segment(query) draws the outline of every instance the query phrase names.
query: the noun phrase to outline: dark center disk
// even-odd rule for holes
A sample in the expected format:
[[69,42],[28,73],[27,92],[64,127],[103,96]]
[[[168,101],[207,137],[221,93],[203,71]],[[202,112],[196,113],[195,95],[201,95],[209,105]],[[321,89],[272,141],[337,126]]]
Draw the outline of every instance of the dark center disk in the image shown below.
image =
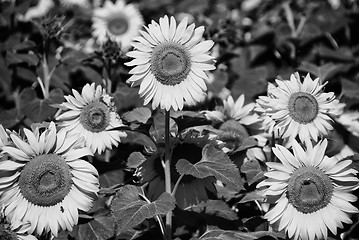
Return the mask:
[[180,83],[186,79],[189,72],[191,68],[191,56],[188,50],[183,45],[173,42],[166,42],[160,44],[154,48],[151,58],[151,70],[154,75],[158,81],[165,85],[170,85],[172,86]]
[[127,31],[128,27],[128,23],[127,19],[120,17],[116,17],[118,18],[114,18],[110,20],[109,19],[108,26],[108,31],[112,34],[116,36],[122,35],[123,34]]
[[61,157],[55,154],[43,154],[35,157],[26,164],[20,175],[19,182],[19,187],[22,194],[29,202],[39,206],[53,206],[60,202],[66,197],[70,190],[72,185],[71,174],[69,167]]
[[93,132],[100,132],[105,130],[109,124],[110,120],[110,111],[108,106],[102,102],[93,102],[84,107],[80,115],[79,120],[83,127],[87,130]]
[[303,213],[311,213],[323,208],[327,206],[331,199],[333,191],[333,187],[332,182],[328,176],[323,172],[318,169],[311,167],[303,167],[293,172],[288,183],[288,187],[287,196],[290,203],[299,211]]
[[315,119],[318,114],[319,110],[319,106],[317,100],[311,94],[303,92],[296,92],[291,95],[289,101],[288,106],[289,110],[289,114],[295,121],[300,123],[302,124],[306,124],[311,122]]

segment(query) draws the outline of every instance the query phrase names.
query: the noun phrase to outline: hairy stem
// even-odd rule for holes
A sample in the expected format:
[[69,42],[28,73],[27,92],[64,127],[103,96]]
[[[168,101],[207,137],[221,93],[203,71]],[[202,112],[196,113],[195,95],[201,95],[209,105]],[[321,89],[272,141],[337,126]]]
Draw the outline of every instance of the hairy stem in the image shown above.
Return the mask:
[[[170,164],[171,160],[170,141],[170,125],[169,127],[170,121],[170,112],[166,110],[165,113],[165,161],[164,165],[165,181],[165,189],[167,193],[171,194],[171,173]],[[172,211],[171,211],[166,214],[166,227],[167,239],[170,240],[172,237]]]

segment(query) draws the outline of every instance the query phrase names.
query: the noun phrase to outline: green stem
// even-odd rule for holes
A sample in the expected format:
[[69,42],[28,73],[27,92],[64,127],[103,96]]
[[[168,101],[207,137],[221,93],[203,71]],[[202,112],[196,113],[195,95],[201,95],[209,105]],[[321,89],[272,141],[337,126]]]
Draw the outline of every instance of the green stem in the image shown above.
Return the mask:
[[110,150],[106,149],[105,152],[105,162],[110,162],[111,153]]
[[176,183],[173,189],[171,195],[172,193],[173,198],[175,195],[180,182],[184,176],[184,174],[181,174]]
[[[159,215],[157,215],[155,216],[157,221],[158,221],[162,235],[164,240],[166,240],[165,224],[164,223],[162,219]],[[141,194],[140,196],[148,203],[150,204],[151,202],[146,196]]]
[[[165,113],[165,162],[164,166],[165,180],[165,189],[167,193],[171,194],[171,173],[170,164],[171,160],[170,141],[170,125],[169,127],[170,121],[170,112],[166,110]],[[166,226],[167,240],[171,240],[172,236],[172,211],[169,211],[166,215]]]
[[51,78],[47,62],[46,55],[44,52],[43,59],[43,68],[44,88],[45,88],[44,97],[45,99],[49,98],[49,94],[50,78]]

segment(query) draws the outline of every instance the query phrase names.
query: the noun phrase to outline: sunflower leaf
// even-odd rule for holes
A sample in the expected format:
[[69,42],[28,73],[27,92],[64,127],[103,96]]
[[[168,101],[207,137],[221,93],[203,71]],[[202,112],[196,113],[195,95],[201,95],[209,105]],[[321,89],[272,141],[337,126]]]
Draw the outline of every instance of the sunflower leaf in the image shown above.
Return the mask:
[[148,122],[148,121],[151,117],[151,111],[149,108],[143,107],[141,107],[125,113],[122,116],[122,117],[126,122],[131,123],[142,123],[144,124]]
[[264,177],[264,173],[259,164],[257,160],[250,160],[246,162],[241,166],[241,172],[243,172],[245,174],[249,185],[251,185],[259,180]]
[[172,114],[171,117],[176,123],[178,127],[178,131],[179,133],[188,128],[198,126],[206,125],[210,125],[211,121],[205,118],[206,117],[202,114],[189,111],[180,111]]
[[181,174],[191,175],[197,178],[201,178],[202,179],[211,176],[215,177],[218,180],[230,187],[234,189],[239,190],[243,188],[243,184],[241,180],[239,171],[237,167],[229,158],[225,153],[220,150],[216,149],[215,145],[207,144],[202,151],[202,159],[198,162],[194,164],[191,163],[185,159],[181,159],[177,162],[176,167],[177,171]]
[[155,217],[157,215],[162,215],[168,212],[173,210],[175,206],[175,199],[168,193],[162,193],[158,199],[153,202],[151,202],[144,198],[144,195],[141,189],[135,186],[131,185],[126,185],[117,192],[116,197],[112,202],[111,206],[112,212],[116,220],[118,227],[119,232],[127,230],[139,224],[146,219]]
[[233,231],[220,229],[214,226],[208,226],[206,231],[203,235],[198,238],[192,238],[189,240],[220,240],[224,239],[229,240],[253,240],[258,239],[263,237],[267,237],[264,239],[272,239],[285,238],[284,234],[266,231],[248,232]]
[[57,110],[57,109],[51,106],[52,104],[60,103],[64,100],[63,93],[61,89],[55,89],[50,92],[49,98],[45,99],[39,99],[36,94],[35,90],[31,88],[26,88],[20,93],[19,97],[20,113],[24,115],[34,122],[41,122],[50,118],[54,116]]
[[138,152],[132,152],[128,158],[127,163],[127,167],[132,168],[136,168],[143,163],[146,159],[143,155],[142,153]]
[[79,224],[74,230],[71,234],[72,236],[73,234],[76,239],[83,240],[87,239],[96,240],[106,240],[111,238],[115,236],[115,223],[113,217],[109,215],[110,216],[104,215],[97,215],[99,216],[94,216],[94,218],[90,221],[84,224]]
[[217,216],[225,219],[232,220],[237,220],[238,218],[237,213],[230,208],[224,201],[220,200],[209,200],[206,202],[202,202],[196,205],[192,205],[192,206],[186,208],[187,211],[191,211],[200,213],[202,212],[206,214]]

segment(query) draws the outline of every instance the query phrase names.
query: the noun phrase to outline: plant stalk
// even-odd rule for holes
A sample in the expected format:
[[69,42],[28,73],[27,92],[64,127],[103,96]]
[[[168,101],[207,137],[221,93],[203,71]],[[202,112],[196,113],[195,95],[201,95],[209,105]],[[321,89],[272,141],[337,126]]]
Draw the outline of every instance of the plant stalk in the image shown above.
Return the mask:
[[[171,194],[171,173],[170,164],[171,160],[170,141],[170,125],[169,127],[170,121],[170,112],[166,110],[165,113],[165,161],[164,165],[165,181],[165,191],[170,194]],[[172,236],[172,211],[171,211],[166,214],[166,228],[167,240],[171,240]]]

